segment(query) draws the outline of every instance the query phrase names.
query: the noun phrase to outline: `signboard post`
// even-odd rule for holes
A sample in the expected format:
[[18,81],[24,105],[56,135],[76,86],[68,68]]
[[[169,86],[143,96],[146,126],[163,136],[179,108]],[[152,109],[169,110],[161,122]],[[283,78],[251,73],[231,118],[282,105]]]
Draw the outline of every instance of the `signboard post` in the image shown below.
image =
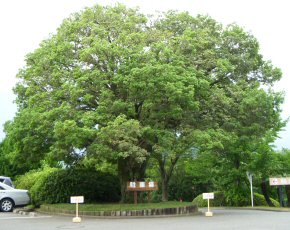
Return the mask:
[[127,182],[127,191],[133,191],[134,193],[134,204],[137,204],[138,196],[137,192],[140,191],[153,191],[158,190],[158,184],[157,182],[149,181],[151,182],[138,181],[140,182],[132,181],[131,182]]
[[203,193],[203,199],[207,199],[208,201],[208,210],[209,211],[205,212],[205,216],[208,217],[212,217],[213,215],[213,214],[210,210],[209,200],[212,199],[214,199],[214,193]]
[[84,203],[84,197],[82,196],[74,196],[70,197],[70,203],[75,203],[76,205],[76,217],[73,218],[73,222],[76,223],[80,223],[81,221],[81,219],[78,214],[78,204],[80,203]]
[[249,172],[247,170],[247,176],[250,183],[251,195],[251,203],[252,207],[254,207],[253,192],[253,185],[252,187],[253,175]]

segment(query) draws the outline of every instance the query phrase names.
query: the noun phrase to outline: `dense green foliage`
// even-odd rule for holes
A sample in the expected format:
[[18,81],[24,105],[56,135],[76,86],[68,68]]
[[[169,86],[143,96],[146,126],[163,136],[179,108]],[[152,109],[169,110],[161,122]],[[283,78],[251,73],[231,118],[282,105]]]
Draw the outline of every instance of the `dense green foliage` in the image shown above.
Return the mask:
[[[194,17],[188,14],[170,11],[155,18],[143,15],[136,9],[129,9],[122,5],[104,7],[97,5],[74,14],[64,20],[54,35],[43,41],[37,49],[26,56],[26,66],[18,72],[19,81],[14,90],[17,96],[18,111],[14,119],[5,125],[6,138],[1,145],[1,168],[7,174],[22,174],[32,169],[38,169],[44,162],[52,167],[83,167],[87,164],[99,169],[104,164],[113,166],[120,180],[122,200],[125,200],[126,181],[131,180],[143,180],[151,177],[150,171],[159,182],[162,193],[162,200],[177,199],[181,196],[190,200],[190,189],[195,186],[195,193],[211,188],[224,192],[226,199],[234,201],[232,205],[244,204],[249,189],[245,171],[259,171],[261,182],[265,181],[264,175],[269,175],[269,166],[260,163],[272,154],[270,146],[285,123],[280,117],[283,94],[272,91],[271,86],[281,78],[282,73],[260,54],[258,42],[254,36],[235,24],[224,26],[207,16]],[[47,202],[61,202],[67,199],[68,191],[62,190],[57,200],[53,200],[45,191],[39,192],[41,201],[47,194]],[[174,182],[181,187],[169,183],[171,179],[176,176],[182,167],[186,177]],[[59,171],[54,174],[60,187],[62,183],[60,175],[65,171]],[[63,182],[73,188],[75,182],[70,180]],[[49,185],[57,188],[57,184]]]
[[38,170],[32,170],[28,172],[23,175],[19,176],[15,182],[15,184],[16,188],[29,190],[32,205],[36,205],[37,206],[41,203],[42,203],[45,198],[44,199],[40,197],[39,193],[43,192],[43,187],[46,182],[51,174],[58,171],[60,169],[55,168],[45,167]]
[[193,180],[195,179],[189,176],[185,175],[183,176],[178,178],[173,176],[169,184],[169,200],[174,200],[191,201],[193,196]]
[[[227,200],[223,192],[215,192],[214,195],[214,199],[212,200],[210,200],[210,206],[214,207],[218,207],[225,206],[223,207],[232,206],[233,201]],[[256,193],[254,193],[254,206],[268,206],[268,205],[263,195]],[[207,200],[203,200],[202,194],[193,199],[193,203],[199,207],[207,207],[208,203]],[[251,201],[249,195],[247,199],[244,204],[239,204],[242,206],[249,206],[251,205]],[[274,204],[275,207],[280,207],[279,202],[271,198],[271,200]],[[233,202],[236,203],[238,202]]]
[[79,169],[69,169],[67,170],[61,170],[51,174],[47,179],[47,181],[43,184],[43,188],[39,191],[39,199],[45,203],[62,203],[69,202],[70,195],[71,196],[83,195],[88,203],[91,202],[115,202],[120,200],[120,187],[119,182],[117,177],[107,173],[97,172],[95,170]]
[[32,170],[24,174],[25,175],[18,176],[15,182],[15,186],[20,189],[25,189],[29,190],[33,197],[34,191],[36,194],[39,189],[39,186],[43,186],[41,185],[46,181],[48,176],[52,173],[59,170],[60,169],[55,168],[45,167],[38,170]]
[[35,171],[29,172],[23,176],[19,177],[17,181],[17,187],[22,188],[29,189],[33,204],[38,205],[44,203],[70,203],[70,196],[84,196],[86,203],[95,202],[115,202],[120,200],[120,185],[117,177],[108,173],[98,172],[92,169],[50,169],[48,168],[41,171]]
[[[214,199],[212,200],[210,200],[210,206],[215,207],[228,206],[224,195],[223,192],[215,192],[214,195]],[[202,194],[201,194],[194,198],[192,202],[199,207],[207,207],[208,205],[208,204],[207,200],[204,200]]]

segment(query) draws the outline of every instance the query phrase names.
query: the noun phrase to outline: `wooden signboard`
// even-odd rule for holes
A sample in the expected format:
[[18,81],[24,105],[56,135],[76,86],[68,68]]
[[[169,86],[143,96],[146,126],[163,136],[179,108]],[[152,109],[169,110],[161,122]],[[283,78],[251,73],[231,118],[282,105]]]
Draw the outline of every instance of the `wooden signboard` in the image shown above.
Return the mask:
[[269,182],[270,186],[276,186],[278,187],[279,195],[280,207],[283,207],[284,206],[284,202],[282,186],[289,185],[290,185],[290,177],[271,177],[270,179],[269,177]]
[[286,177],[282,178],[269,178],[269,182],[271,186],[277,186],[286,185],[290,185],[290,177]]
[[130,191],[153,191],[158,190],[158,183],[156,182],[151,182],[153,181],[147,182],[142,182],[144,181],[139,182],[135,182],[133,181],[131,182],[127,182],[127,190]]
[[[127,191],[133,191],[134,193],[134,203],[137,204],[137,198],[138,200],[137,192],[140,191],[146,192],[147,191],[153,191],[158,190],[158,184],[157,182],[149,181],[151,182],[137,181],[130,181],[132,182],[127,182]],[[149,192],[149,196],[150,197],[150,194]],[[149,200],[151,199],[149,198]]]

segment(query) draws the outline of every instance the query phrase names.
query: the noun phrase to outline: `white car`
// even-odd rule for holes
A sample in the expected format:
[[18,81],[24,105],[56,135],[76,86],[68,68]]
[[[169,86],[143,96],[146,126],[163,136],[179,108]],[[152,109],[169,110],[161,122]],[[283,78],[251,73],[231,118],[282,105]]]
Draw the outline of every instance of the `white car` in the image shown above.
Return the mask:
[[0,183],[0,211],[6,212],[10,212],[17,206],[23,206],[29,204],[30,200],[28,190],[16,189],[5,184],[1,182]]

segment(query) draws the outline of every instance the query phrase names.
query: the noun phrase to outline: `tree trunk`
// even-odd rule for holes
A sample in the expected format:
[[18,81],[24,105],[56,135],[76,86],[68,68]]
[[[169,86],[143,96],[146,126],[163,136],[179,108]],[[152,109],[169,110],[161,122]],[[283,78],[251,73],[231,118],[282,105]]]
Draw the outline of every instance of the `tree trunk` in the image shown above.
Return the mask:
[[290,186],[288,185],[285,186],[286,188],[287,202],[287,207],[290,207]]
[[165,179],[162,175],[162,200],[163,202],[168,201],[168,181],[165,175]]
[[120,202],[123,203],[125,203],[126,199],[126,194],[127,196],[126,190],[127,190],[126,186],[127,188],[127,182],[126,184],[127,180],[126,182],[123,178],[119,177],[121,189],[121,198]]
[[139,171],[138,180],[143,181],[145,178],[147,166],[148,160],[148,159],[147,157],[145,161],[141,163]]
[[283,188],[280,184],[278,187],[277,185],[277,192],[279,199],[280,207],[284,207],[285,206],[284,203],[283,192]]
[[179,158],[179,156],[177,156],[173,159],[171,159],[171,163],[168,169],[169,170],[166,170],[165,165],[165,160],[160,159],[158,160],[159,164],[159,168],[161,176],[162,184],[162,201],[168,201],[169,194],[168,190],[169,182],[176,164]]
[[124,167],[125,165],[123,160],[119,159],[118,162],[118,174],[120,183],[121,191],[121,201],[119,202],[124,203],[126,201],[127,193],[127,182],[129,178],[128,177],[128,173],[125,167]]
[[261,184],[260,183],[262,193],[267,203],[270,207],[274,207],[274,205],[270,199],[269,195],[268,194],[267,184],[266,181],[262,181]]

